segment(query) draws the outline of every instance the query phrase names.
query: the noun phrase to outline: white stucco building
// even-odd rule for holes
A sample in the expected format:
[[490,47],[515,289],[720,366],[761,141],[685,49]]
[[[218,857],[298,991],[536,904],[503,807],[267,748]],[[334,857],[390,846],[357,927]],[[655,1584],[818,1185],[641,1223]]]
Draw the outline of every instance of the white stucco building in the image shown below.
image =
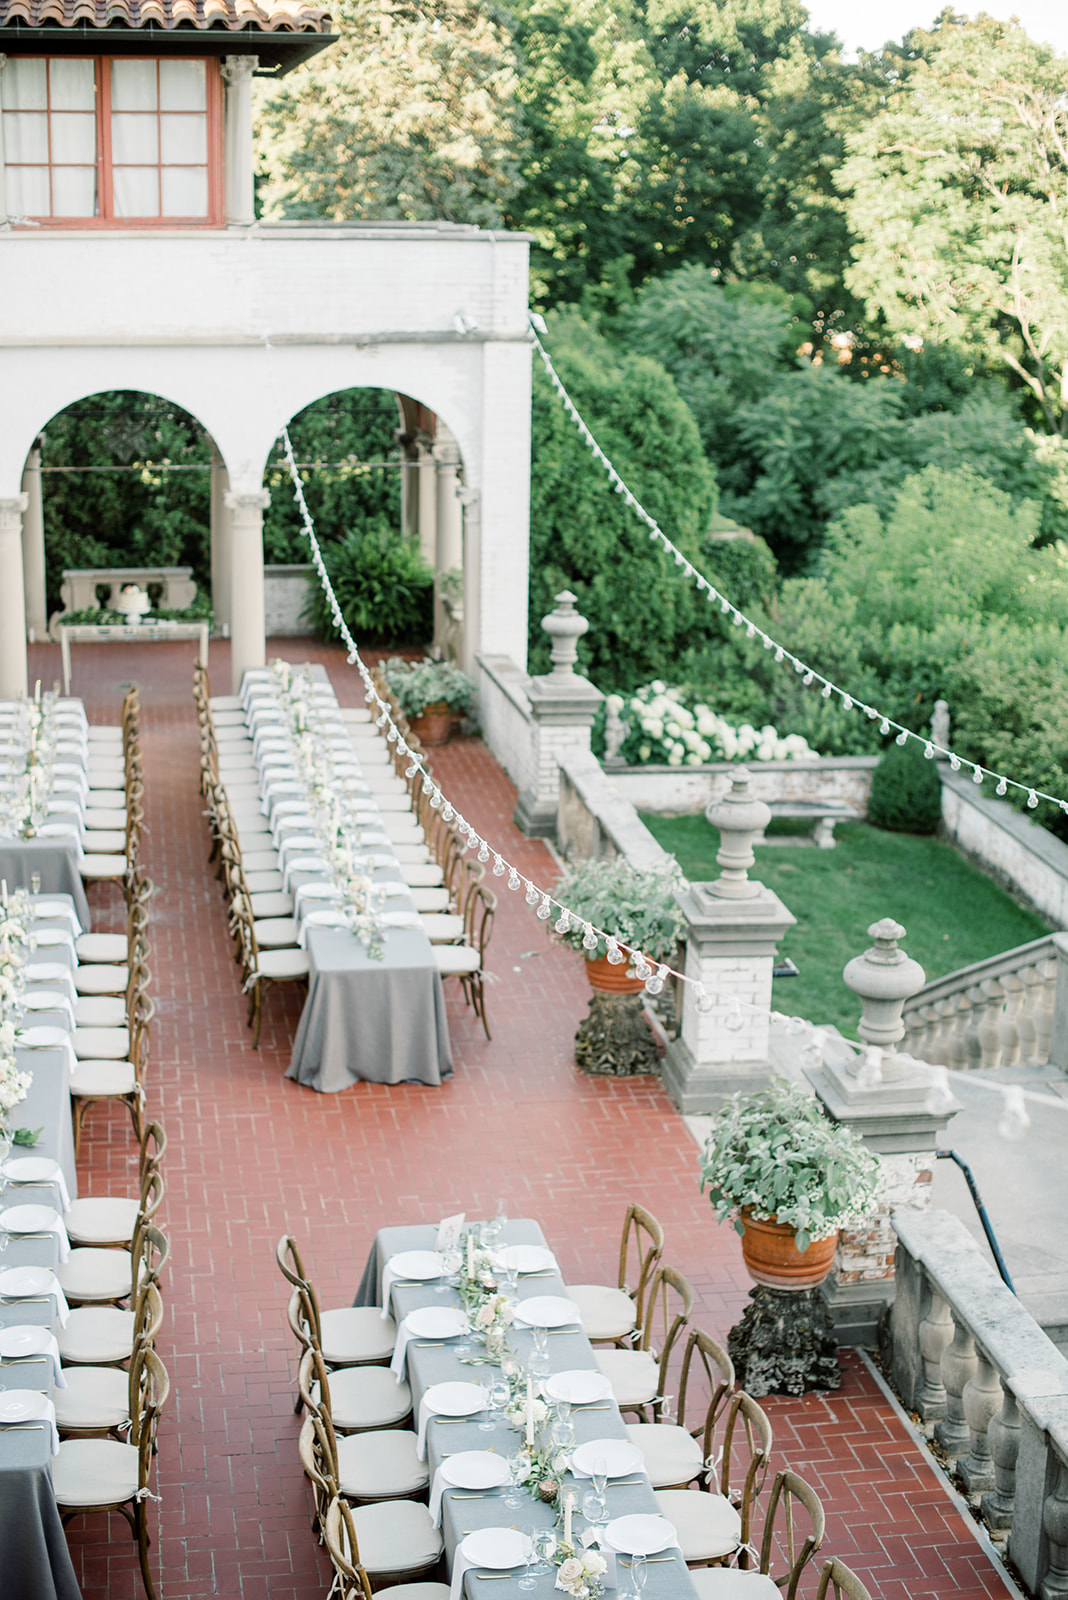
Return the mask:
[[107,29],[84,21],[85,6],[61,0],[0,0],[0,697],[26,690],[26,628],[44,626],[44,566],[39,473],[27,470],[34,441],[56,412],[93,393],[122,389],[156,393],[188,410],[209,432],[218,455],[212,498],[213,599],[217,621],[230,627],[234,676],[264,660],[262,513],[268,501],[262,475],[281,427],[307,404],[334,391],[365,385],[396,391],[405,450],[405,521],[440,574],[463,566],[464,662],[472,667],[477,654],[504,655],[526,665],[530,404],[526,237],[449,224],[260,224],[253,219],[251,76],[291,70],[332,40],[328,16],[298,0],[135,0],[95,10]]

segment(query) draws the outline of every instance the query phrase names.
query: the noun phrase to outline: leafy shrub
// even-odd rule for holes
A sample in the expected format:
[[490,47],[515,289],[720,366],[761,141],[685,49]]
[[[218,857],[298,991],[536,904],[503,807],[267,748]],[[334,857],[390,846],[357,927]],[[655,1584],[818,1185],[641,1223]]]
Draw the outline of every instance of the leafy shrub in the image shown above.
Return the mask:
[[[605,704],[618,713],[628,732],[619,752],[623,759],[636,764],[661,763],[676,767],[720,760],[743,760],[749,757],[762,761],[811,758],[818,754],[798,735],[780,737],[774,726],[766,725],[758,729],[747,723],[735,728],[688,689],[668,687],[659,680],[636,691],[632,696],[610,695]],[[604,714],[597,719],[603,731]]]
[[910,740],[903,747],[893,743],[883,756],[873,774],[868,804],[869,821],[889,830],[919,834],[930,834],[936,831],[941,819],[941,785],[935,761],[927,759],[915,741]]
[[462,670],[451,662],[428,659],[412,662],[396,657],[386,661],[383,666],[384,675],[406,718],[420,715],[431,705],[445,704],[455,712],[465,712],[469,707],[475,692],[475,684]]
[[600,937],[593,949],[587,950],[583,943],[586,922],[603,929],[632,949],[639,949],[652,959],[663,960],[673,954],[685,922],[673,894],[683,881],[675,863],[663,871],[637,871],[622,857],[611,860],[589,859],[579,862],[560,879],[554,893],[583,923],[572,922],[556,935],[562,942],[593,960],[608,953],[606,941]]
[[[433,575],[416,545],[394,532],[381,516],[334,542],[323,545],[323,558],[345,620],[359,643],[423,643],[431,637],[433,624]],[[330,640],[336,635],[330,608],[316,572],[309,573],[309,593],[303,614],[319,638]]]

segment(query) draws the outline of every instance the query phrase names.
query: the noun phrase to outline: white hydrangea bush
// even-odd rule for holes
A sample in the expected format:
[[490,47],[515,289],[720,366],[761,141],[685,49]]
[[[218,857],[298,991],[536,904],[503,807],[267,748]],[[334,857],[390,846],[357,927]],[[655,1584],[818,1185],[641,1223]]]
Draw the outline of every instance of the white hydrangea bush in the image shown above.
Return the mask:
[[657,680],[627,696],[616,694],[607,697],[606,710],[615,712],[628,730],[619,754],[636,764],[665,764],[676,767],[695,766],[714,761],[813,759],[818,755],[798,733],[782,736],[770,723],[758,729],[747,723],[734,726],[686,689],[671,687]]

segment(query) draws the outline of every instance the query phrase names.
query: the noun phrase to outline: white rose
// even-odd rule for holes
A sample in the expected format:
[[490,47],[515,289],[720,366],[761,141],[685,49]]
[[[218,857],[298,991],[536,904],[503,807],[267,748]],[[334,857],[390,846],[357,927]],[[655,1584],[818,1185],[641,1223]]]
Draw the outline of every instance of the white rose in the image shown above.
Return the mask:
[[583,1561],[575,1557],[571,1557],[562,1562],[558,1570],[560,1580],[564,1583],[572,1583],[580,1579],[583,1575],[584,1566]]
[[582,1567],[585,1572],[593,1576],[599,1576],[607,1571],[607,1562],[598,1552],[590,1550],[586,1552],[582,1558]]

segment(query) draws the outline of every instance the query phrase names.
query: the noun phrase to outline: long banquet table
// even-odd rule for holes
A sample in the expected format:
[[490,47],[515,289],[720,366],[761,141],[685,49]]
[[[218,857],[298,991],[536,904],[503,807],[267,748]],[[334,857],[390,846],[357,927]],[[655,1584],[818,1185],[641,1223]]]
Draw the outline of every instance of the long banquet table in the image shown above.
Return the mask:
[[[442,1530],[450,1574],[456,1548],[466,1535],[482,1527],[556,1526],[555,1508],[531,1498],[521,1511],[504,1505],[503,1490],[484,1492],[472,1499],[467,1491],[446,1488],[442,1500]],[[482,1382],[495,1368],[463,1365],[449,1343],[412,1341],[407,1346],[408,1377],[416,1417],[425,1389],[442,1382]],[[453,1420],[427,1429],[427,1459],[432,1477],[444,1456],[467,1450],[492,1450],[504,1457],[513,1453],[522,1436],[499,1419],[492,1432],[480,1430],[478,1415],[470,1420]],[[389,1258],[403,1251],[435,1249],[437,1227],[430,1224],[384,1228],[378,1233],[356,1295],[355,1305],[380,1305],[383,1269]],[[696,1600],[696,1589],[677,1548],[649,1561],[644,1594],[647,1600]],[[627,1438],[626,1428],[615,1402],[601,1402],[593,1406],[571,1408],[577,1444],[600,1438]],[[459,1298],[451,1287],[438,1295],[433,1285],[396,1280],[391,1287],[391,1305],[397,1324],[418,1307],[459,1305]],[[550,1370],[597,1369],[593,1349],[583,1332],[560,1331],[549,1338]],[[634,1486],[607,1484],[609,1519],[634,1514],[659,1515],[652,1488],[647,1480]],[[547,1245],[538,1222],[520,1218],[505,1224],[501,1244]],[[557,1274],[519,1278],[519,1298],[565,1294],[562,1278]],[[516,1324],[508,1336],[521,1363],[533,1352],[532,1336]],[[464,1593],[468,1600],[485,1600],[477,1566],[465,1574]],[[535,1593],[545,1600],[555,1592],[555,1574],[540,1574]],[[576,1528],[584,1524],[576,1514]]]
[[[0,1430],[0,1593],[18,1600],[81,1600],[52,1486],[51,1431],[47,1425],[36,1424]],[[69,1100],[69,1056],[66,1049],[15,1049],[17,1067],[34,1075],[27,1097],[7,1116],[11,1126],[43,1129],[31,1152],[14,1146],[12,1154],[49,1157],[59,1162],[71,1199],[78,1197]],[[19,1266],[55,1267],[59,1259],[59,1242],[55,1234],[11,1238],[0,1255],[0,1271]],[[57,1330],[59,1311],[55,1295],[18,1300],[0,1300],[0,1328],[32,1324]],[[53,1363],[45,1356],[0,1363],[0,1381],[4,1388],[27,1388],[53,1393]],[[3,1205],[37,1203],[63,1209],[55,1183],[5,1189]],[[75,966],[73,946],[64,943],[37,951],[35,958]],[[33,1012],[34,1026],[65,1026],[67,1019],[62,1011]]]

